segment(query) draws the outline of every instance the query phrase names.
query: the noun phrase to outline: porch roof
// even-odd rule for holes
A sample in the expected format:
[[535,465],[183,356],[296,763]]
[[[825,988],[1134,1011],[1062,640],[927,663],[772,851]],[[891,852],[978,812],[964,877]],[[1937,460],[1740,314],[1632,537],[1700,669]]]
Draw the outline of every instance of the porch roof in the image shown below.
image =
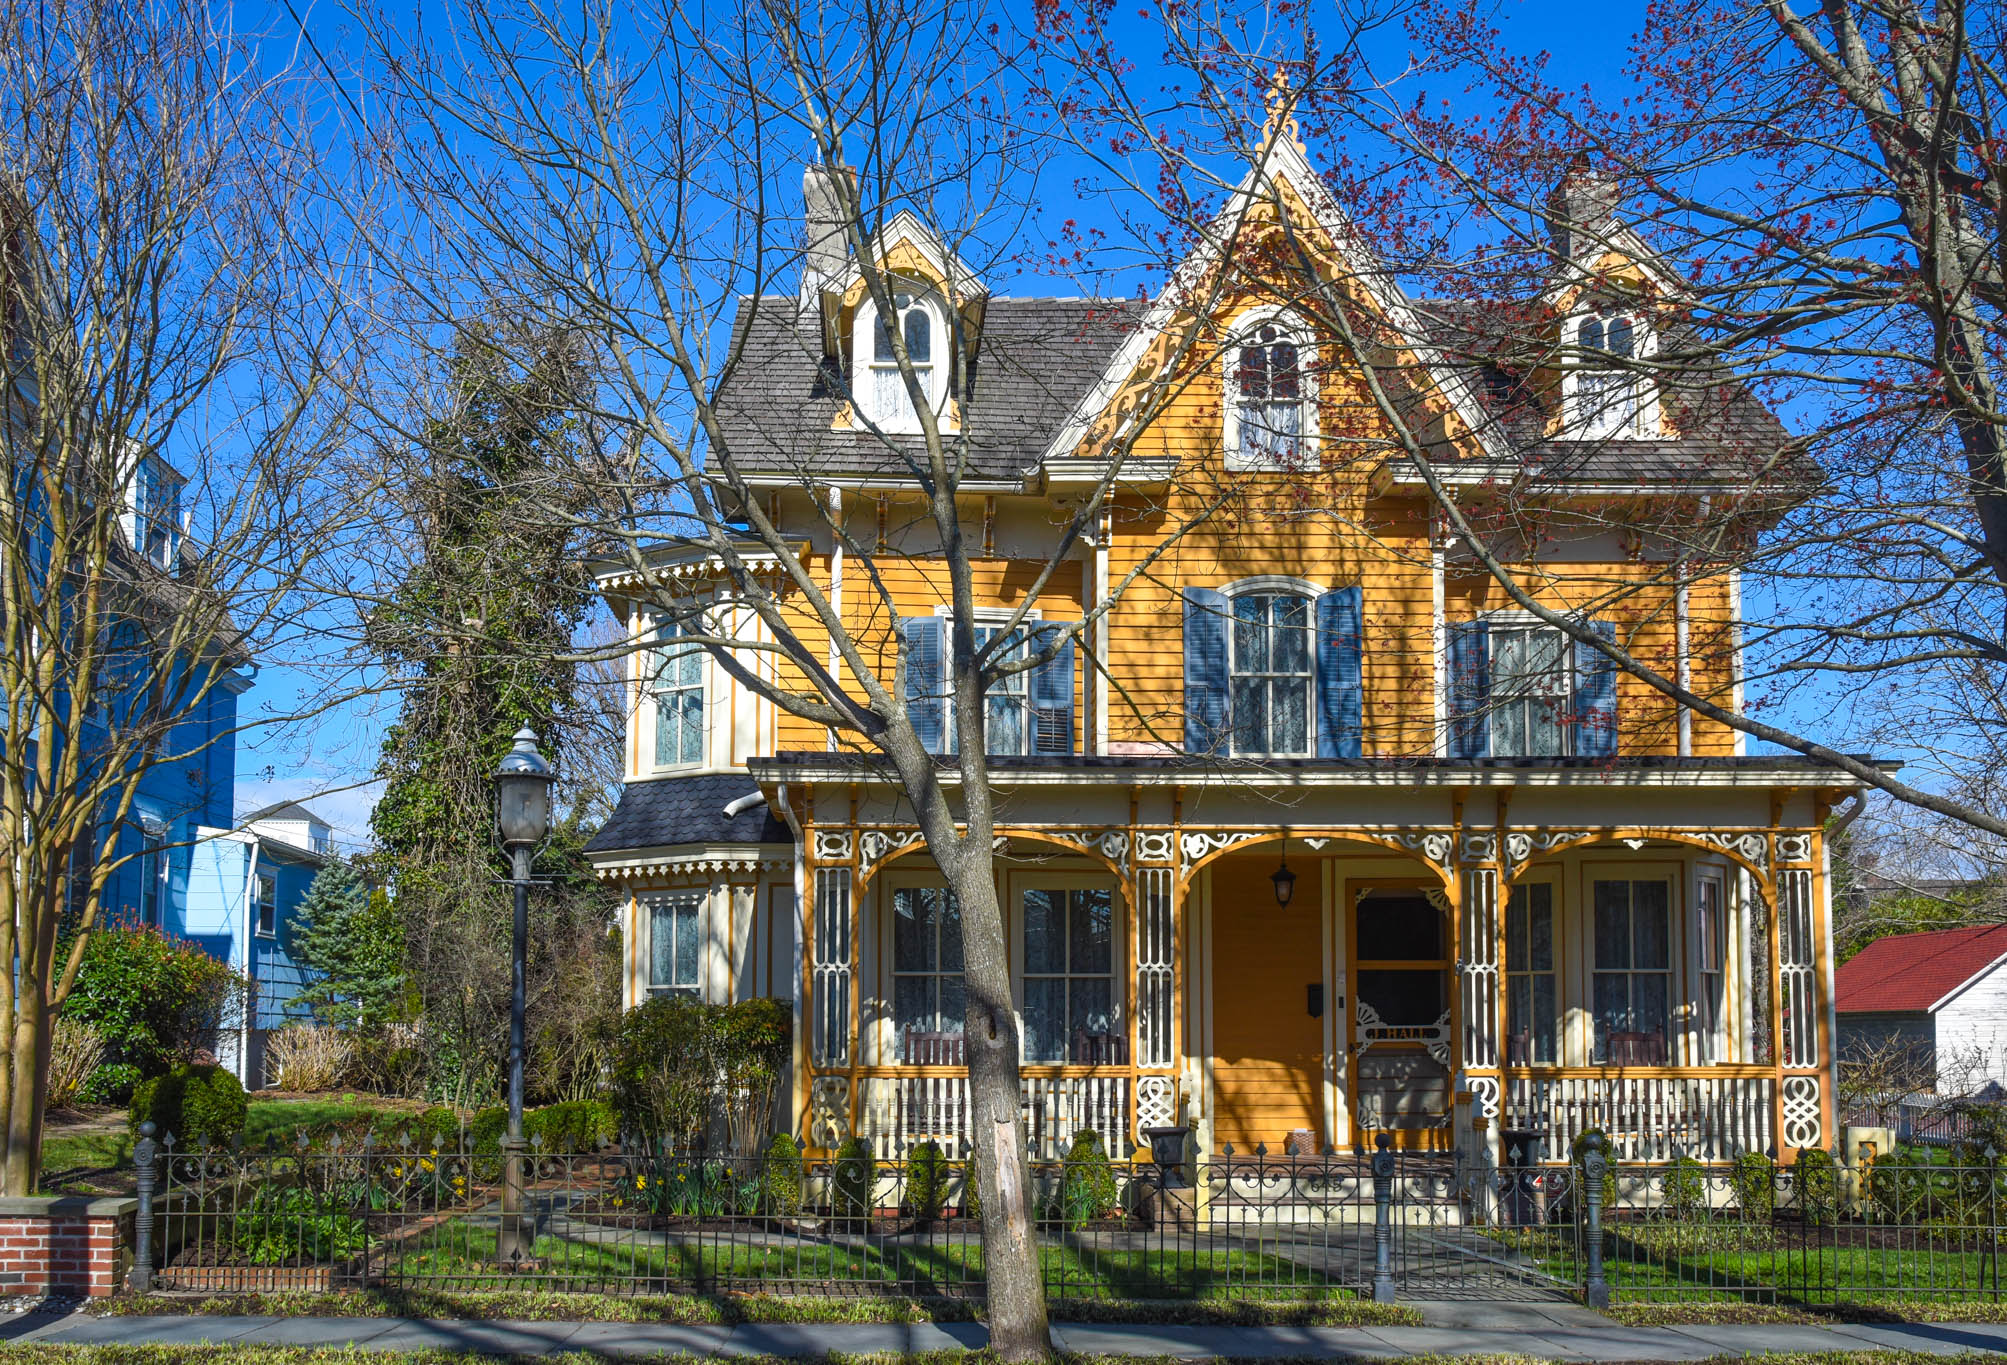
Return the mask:
[[[1115,784],[1199,786],[1412,788],[1497,787],[1755,788],[1820,786],[1858,788],[1865,784],[1829,763],[1797,755],[1686,757],[1452,759],[1428,757],[1224,760],[1181,755],[1086,755],[989,758],[992,781],[999,785],[1089,786]],[[747,760],[747,770],[763,787],[782,782],[852,782],[894,784],[898,779],[888,760],[874,756],[820,751],[787,751]],[[961,778],[952,756],[940,756],[935,763],[942,782],[951,786]],[[1896,761],[1857,756],[1888,771],[1901,766]]]

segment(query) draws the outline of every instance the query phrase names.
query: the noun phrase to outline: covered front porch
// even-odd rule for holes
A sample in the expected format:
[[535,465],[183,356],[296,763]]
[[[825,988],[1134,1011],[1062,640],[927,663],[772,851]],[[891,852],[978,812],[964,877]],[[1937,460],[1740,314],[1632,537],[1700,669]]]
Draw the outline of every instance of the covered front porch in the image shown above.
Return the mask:
[[[1834,1141],[1822,824],[1836,792],[1740,759],[1633,765],[1358,765],[1197,783],[1144,769],[1117,774],[1052,763],[999,774],[998,882],[1025,1045],[1024,1111],[1034,1158],[1056,1159],[1085,1127],[1119,1158],[1147,1156],[1146,1129],[1184,1123],[1202,1153],[1281,1159],[1368,1147],[1381,1131],[1409,1150],[1557,1161],[1591,1127],[1605,1132],[1618,1159],[1727,1161],[1746,1151],[1788,1152]],[[857,1135],[888,1159],[928,1140],[959,1154],[970,1137],[953,904],[892,793],[855,780],[825,786],[793,767],[760,776],[800,833],[803,1025],[795,1097],[802,1133],[819,1149]]]

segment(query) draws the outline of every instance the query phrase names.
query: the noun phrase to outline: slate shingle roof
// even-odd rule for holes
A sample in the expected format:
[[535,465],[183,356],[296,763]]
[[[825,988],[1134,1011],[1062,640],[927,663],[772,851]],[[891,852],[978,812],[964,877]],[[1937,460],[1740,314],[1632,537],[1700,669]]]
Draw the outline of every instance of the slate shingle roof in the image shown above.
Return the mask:
[[1872,942],[1835,972],[1835,1007],[1838,1014],[1924,1012],[2007,952],[2007,925],[1994,924],[1886,937]]
[[[1675,440],[1560,442],[1546,435],[1549,413],[1514,385],[1539,359],[1527,341],[1534,320],[1521,327],[1506,308],[1455,301],[1421,301],[1416,310],[1449,366],[1464,371],[1513,453],[1511,466],[1481,471],[1504,482],[1527,474],[1562,482],[1812,485],[1820,475],[1814,461],[1788,447],[1787,431],[1746,386],[1719,369],[1683,383],[1661,382],[1662,400],[1681,435]],[[1015,481],[1034,471],[1049,441],[1103,374],[1116,351],[1141,322],[1146,306],[1132,301],[997,297],[988,301],[971,375],[973,390],[965,415],[970,479]],[[839,383],[824,368],[819,320],[801,315],[791,295],[742,299],[734,327],[739,362],[715,396],[725,441],[744,471],[812,477],[909,477],[909,469],[887,439],[860,431],[830,431],[841,400]],[[888,439],[918,453],[919,437]]]
[[599,853],[681,845],[789,843],[792,835],[763,803],[727,819],[722,809],[732,800],[757,790],[756,784],[742,772],[649,780],[627,784],[613,814],[586,844],[586,853]]
[[[1099,377],[1142,316],[1143,306],[1134,302],[1047,298],[999,298],[988,301],[970,375],[973,389],[963,420],[972,478],[1014,480],[1035,467],[1047,443]],[[733,335],[741,345],[737,367],[715,394],[720,423],[735,459],[748,471],[819,475],[908,477],[907,466],[884,438],[866,432],[829,430],[841,401],[841,386],[822,370],[819,325],[812,316],[802,326],[793,297],[768,296],[742,300]],[[922,449],[918,436],[904,440],[914,453]]]

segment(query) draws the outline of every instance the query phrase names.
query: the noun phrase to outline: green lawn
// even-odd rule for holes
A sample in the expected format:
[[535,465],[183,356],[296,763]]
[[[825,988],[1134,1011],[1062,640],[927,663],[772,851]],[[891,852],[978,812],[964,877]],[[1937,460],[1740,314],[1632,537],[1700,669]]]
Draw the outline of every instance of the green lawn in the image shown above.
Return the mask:
[[[1614,1298],[1633,1301],[1805,1303],[1810,1305],[1907,1300],[1991,1302],[1996,1297],[1993,1259],[1954,1232],[1915,1231],[1894,1245],[1875,1244],[1869,1229],[1848,1225],[1811,1234],[1834,1244],[1799,1246],[1788,1228],[1774,1231],[1730,1223],[1701,1228],[1617,1223],[1606,1228],[1604,1268]],[[1579,1284],[1587,1274],[1572,1229],[1563,1227],[1498,1232],[1497,1240],[1529,1257],[1547,1274]],[[2007,1272],[1997,1282],[2007,1290]]]
[[[117,1130],[64,1134],[59,1131],[44,1140],[43,1189],[65,1192],[84,1187],[109,1191],[129,1188],[134,1139],[121,1122]],[[262,1146],[273,1140],[288,1146],[303,1132],[310,1137],[320,1136],[336,1123],[375,1116],[385,1107],[372,1097],[324,1097],[309,1099],[262,1099],[250,1096],[246,1116],[245,1146]]]
[[[785,1289],[794,1284],[827,1292],[879,1292],[896,1286],[919,1295],[953,1295],[979,1288],[983,1280],[982,1248],[973,1238],[835,1244],[771,1241],[742,1230],[734,1234],[721,1227],[659,1244],[539,1237],[534,1249],[540,1282],[557,1284],[641,1280],[683,1286]],[[1353,1293],[1322,1275],[1275,1256],[1226,1248],[1204,1251],[1171,1248],[1101,1249],[1050,1236],[1040,1248],[1048,1293],[1077,1300],[1351,1299]],[[456,1283],[508,1283],[493,1270],[496,1236],[494,1229],[455,1219],[405,1242],[372,1251],[372,1271],[392,1281],[437,1278]]]

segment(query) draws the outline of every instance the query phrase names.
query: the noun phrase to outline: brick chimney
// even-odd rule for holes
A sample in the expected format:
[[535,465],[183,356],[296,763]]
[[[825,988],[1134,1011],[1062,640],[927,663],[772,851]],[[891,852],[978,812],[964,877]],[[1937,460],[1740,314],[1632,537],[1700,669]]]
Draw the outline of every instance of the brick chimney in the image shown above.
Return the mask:
[[1608,244],[1610,228],[1621,198],[1616,179],[1594,168],[1587,151],[1577,151],[1566,173],[1548,197],[1546,223],[1557,255],[1565,261],[1574,261],[1595,254]]
[[[845,212],[835,169],[816,161],[805,167],[802,182],[805,211],[805,234],[801,289],[803,300],[811,299],[825,283],[841,274],[848,260],[849,248],[845,233]],[[843,172],[853,190],[856,183],[855,171],[845,168]]]

